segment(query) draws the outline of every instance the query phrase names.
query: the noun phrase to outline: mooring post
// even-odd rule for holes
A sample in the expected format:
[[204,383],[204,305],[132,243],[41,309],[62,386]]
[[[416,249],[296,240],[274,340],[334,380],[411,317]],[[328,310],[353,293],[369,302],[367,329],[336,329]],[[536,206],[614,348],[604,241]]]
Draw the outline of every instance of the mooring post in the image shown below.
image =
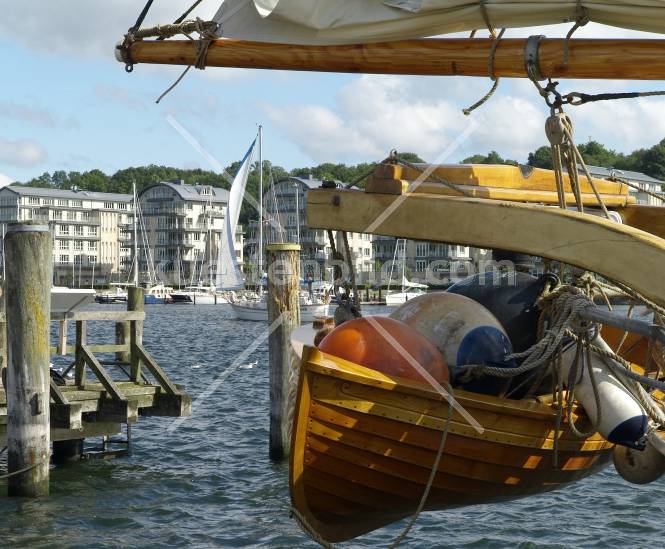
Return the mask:
[[289,452],[292,420],[299,365],[291,347],[290,339],[293,330],[300,326],[300,246],[296,244],[271,244],[266,247],[268,271],[269,366],[270,392],[270,423],[269,454],[271,459],[279,461]]
[[[135,350],[135,345],[142,344],[143,338],[143,321],[136,320],[130,322],[130,377],[132,381],[139,382],[141,378],[140,358],[138,354]],[[128,311],[144,312],[144,304],[144,289],[140,287],[130,287],[128,290],[128,298],[127,307]]]
[[[7,352],[6,326],[5,309],[5,303],[4,286],[0,290],[1,294],[0,295],[0,386],[5,387],[6,385]],[[2,284],[5,284],[4,280]]]
[[30,223],[9,224],[5,239],[7,344],[9,355],[6,387],[8,420],[7,429],[8,470],[8,496],[32,497],[49,495],[49,448],[50,444],[49,411],[50,308],[52,272],[52,238],[48,226]]

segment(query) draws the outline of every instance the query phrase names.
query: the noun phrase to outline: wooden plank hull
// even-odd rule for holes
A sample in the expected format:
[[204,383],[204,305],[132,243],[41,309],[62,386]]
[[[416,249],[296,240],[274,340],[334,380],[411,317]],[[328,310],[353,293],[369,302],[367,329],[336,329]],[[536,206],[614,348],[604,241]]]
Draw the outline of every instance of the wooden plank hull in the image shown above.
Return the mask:
[[[313,348],[306,348],[303,358],[291,452],[291,492],[293,505],[310,526],[331,542],[345,541],[411,515],[417,507],[426,485],[447,421],[448,405],[438,392],[421,384],[387,376],[324,354]],[[596,434],[584,439],[576,438],[564,422],[558,441],[558,468],[554,468],[554,408],[538,400],[512,401],[460,391],[454,397],[485,429],[478,433],[456,411],[452,414],[443,456],[425,509],[432,510],[515,499],[556,489],[601,470],[610,460],[612,445]]]

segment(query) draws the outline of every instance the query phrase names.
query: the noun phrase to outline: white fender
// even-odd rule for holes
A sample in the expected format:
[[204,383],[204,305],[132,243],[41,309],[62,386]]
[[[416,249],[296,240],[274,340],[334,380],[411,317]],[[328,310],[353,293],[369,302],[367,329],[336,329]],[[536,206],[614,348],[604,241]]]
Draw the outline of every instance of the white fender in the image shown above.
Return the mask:
[[[614,376],[605,362],[603,358],[592,352],[593,371],[597,383],[601,406],[601,420],[597,431],[607,440],[616,444],[638,449],[644,449],[645,437],[648,430],[648,417],[641,406]],[[595,424],[597,417],[597,411],[594,393],[588,369],[580,359],[577,382],[575,386],[575,397],[583,407],[591,422]],[[574,362],[576,351],[576,345],[572,345],[563,352],[563,382],[567,384],[569,371]],[[597,337],[593,343],[600,348],[611,350],[601,337]],[[621,364],[615,363],[618,368],[622,368]]]

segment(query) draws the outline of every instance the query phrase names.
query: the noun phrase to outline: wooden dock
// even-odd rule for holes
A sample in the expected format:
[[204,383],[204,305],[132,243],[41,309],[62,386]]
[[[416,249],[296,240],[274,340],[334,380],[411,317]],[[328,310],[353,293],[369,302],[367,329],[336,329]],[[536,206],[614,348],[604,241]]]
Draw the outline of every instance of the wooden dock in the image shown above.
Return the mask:
[[[140,416],[182,417],[191,414],[191,398],[182,388],[172,382],[143,345],[142,340],[142,327],[145,316],[143,310],[129,311],[83,311],[62,315],[51,315],[51,321],[60,323],[60,335],[58,345],[51,348],[51,355],[71,356],[74,379],[66,379],[65,385],[58,385],[54,380],[50,379],[50,429],[52,442],[72,441],[95,437],[110,437],[121,433],[123,426],[137,422]],[[87,344],[87,323],[93,321],[115,322],[120,327],[116,331],[119,341],[109,344]],[[0,382],[0,447],[6,446],[7,416],[7,401],[4,387]],[[66,335],[68,322],[76,323],[76,340],[74,345],[67,345]],[[114,353],[117,359],[110,361],[99,360],[96,355]],[[129,341],[122,341],[123,335],[129,333]],[[138,292],[142,309],[143,292]],[[4,313],[0,321],[4,322]]]

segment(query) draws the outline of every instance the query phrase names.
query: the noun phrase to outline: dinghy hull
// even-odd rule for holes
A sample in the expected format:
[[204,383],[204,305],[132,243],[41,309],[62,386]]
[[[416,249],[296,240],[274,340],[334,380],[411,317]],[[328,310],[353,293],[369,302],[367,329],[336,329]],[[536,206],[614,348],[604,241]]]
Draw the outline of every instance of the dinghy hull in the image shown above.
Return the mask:
[[[332,543],[347,540],[409,516],[415,512],[427,483],[447,422],[449,405],[437,391],[423,384],[385,375],[306,347],[304,352],[296,406],[292,441],[290,486],[293,506],[312,529]],[[434,510],[515,499],[556,489],[597,472],[609,463],[613,446],[598,434],[582,439],[576,438],[564,421],[558,439],[558,469],[554,466],[555,410],[547,398],[514,401],[457,390],[454,397],[485,429],[480,434],[455,410],[451,417],[444,452],[424,510]]]

